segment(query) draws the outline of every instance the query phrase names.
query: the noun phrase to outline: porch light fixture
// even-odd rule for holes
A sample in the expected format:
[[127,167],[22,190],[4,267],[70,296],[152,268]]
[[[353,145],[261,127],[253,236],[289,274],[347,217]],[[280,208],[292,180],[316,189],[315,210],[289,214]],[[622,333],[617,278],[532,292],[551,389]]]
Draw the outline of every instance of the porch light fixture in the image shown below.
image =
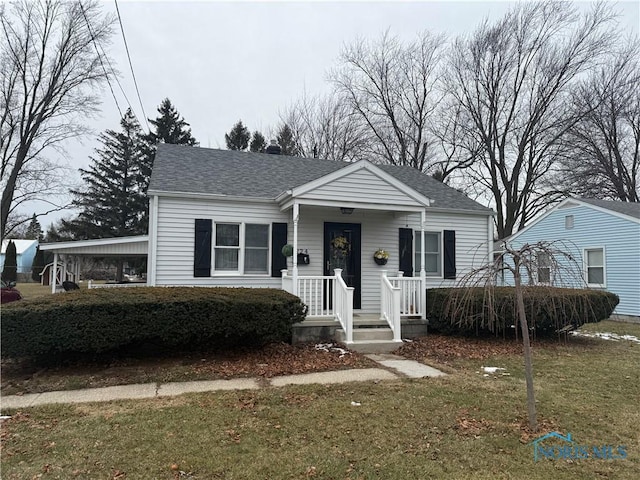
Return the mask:
[[344,207],[340,207],[340,210],[342,214],[349,215],[353,213],[354,209],[355,208]]

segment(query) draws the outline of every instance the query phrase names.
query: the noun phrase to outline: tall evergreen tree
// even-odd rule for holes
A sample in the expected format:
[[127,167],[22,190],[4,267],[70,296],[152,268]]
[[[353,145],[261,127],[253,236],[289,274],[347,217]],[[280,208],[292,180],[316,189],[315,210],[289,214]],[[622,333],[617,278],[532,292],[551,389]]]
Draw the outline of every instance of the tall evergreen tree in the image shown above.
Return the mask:
[[228,134],[225,134],[225,139],[228,150],[234,150],[245,151],[248,147],[251,136],[249,131],[243,124],[240,119],[232,128]]
[[267,144],[265,137],[258,131],[254,131],[250,144],[249,148],[251,152],[262,153],[266,150]]
[[15,244],[11,239],[7,245],[5,252],[5,260],[3,269],[1,275],[2,279],[6,282],[15,281],[17,280],[17,252]]
[[[167,97],[161,103],[157,109],[158,115],[155,119],[148,119],[154,129],[142,137],[144,141],[141,146],[143,150],[143,157],[140,172],[139,182],[145,195],[148,187],[158,143],[163,143],[180,145],[197,146],[198,144],[197,140],[192,136],[190,126],[179,113],[175,107]],[[146,232],[148,224],[148,210],[145,209],[141,222],[141,226]]]
[[44,237],[42,228],[34,212],[25,234],[25,239],[30,239],[35,240],[42,241]]
[[194,146],[198,144],[197,140],[192,136],[190,126],[179,113],[176,108],[172,104],[169,98],[165,98],[157,109],[159,116],[154,120],[148,119],[155,129],[149,133],[148,138],[151,144],[163,143]]
[[77,218],[65,224],[77,239],[113,237],[141,234],[148,232],[144,220],[148,206],[144,188],[142,170],[145,157],[140,125],[129,108],[120,122],[121,132],[107,130],[98,137],[102,147],[95,149],[96,157],[91,157],[92,163],[87,170],[81,169],[81,174],[86,186],[84,190],[71,190],[75,197],[74,204],[82,210]]
[[32,264],[31,273],[32,280],[38,282],[42,281],[40,275],[43,270],[45,265],[44,261],[45,261],[44,251],[40,250],[38,245]]
[[276,137],[277,142],[281,148],[281,154],[284,155],[294,156],[298,155],[298,148],[297,148],[293,133],[290,127],[285,123],[280,129]]

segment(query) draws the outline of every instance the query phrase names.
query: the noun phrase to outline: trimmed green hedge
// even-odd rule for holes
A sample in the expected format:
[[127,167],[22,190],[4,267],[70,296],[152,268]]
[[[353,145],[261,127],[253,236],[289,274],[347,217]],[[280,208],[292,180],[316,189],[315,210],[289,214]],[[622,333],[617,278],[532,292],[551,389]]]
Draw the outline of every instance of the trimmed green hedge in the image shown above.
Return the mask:
[[[467,289],[457,288],[427,289],[427,314],[430,328],[445,333],[477,334],[487,332],[502,333],[513,329],[513,324],[518,326],[515,287],[496,287],[492,292],[480,287]],[[578,327],[586,323],[594,323],[608,318],[619,302],[618,296],[607,291],[534,286],[523,287],[524,304],[529,327],[534,329],[536,334],[550,334],[569,326]]]
[[112,288],[72,291],[27,301],[15,302],[2,307],[1,341],[2,357],[38,356],[62,353],[98,353],[133,345],[150,343],[165,347],[226,346],[267,343],[277,341],[291,341],[292,324],[305,320],[306,307],[297,297],[277,289],[162,287],[141,287],[137,288]]

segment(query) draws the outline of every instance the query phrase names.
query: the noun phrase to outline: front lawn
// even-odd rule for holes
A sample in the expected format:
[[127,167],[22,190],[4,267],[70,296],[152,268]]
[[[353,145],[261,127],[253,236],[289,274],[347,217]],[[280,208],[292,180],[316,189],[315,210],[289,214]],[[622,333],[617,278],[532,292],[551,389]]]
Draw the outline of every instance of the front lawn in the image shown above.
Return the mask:
[[[534,342],[534,368],[541,432],[536,434],[526,431],[525,392],[521,354],[502,342],[469,341],[467,348],[432,335],[432,346],[426,340],[422,355],[430,349],[437,363],[454,373],[448,377],[362,384],[296,386],[249,391],[196,394],[150,400],[39,407],[15,413],[4,422],[2,432],[2,479],[45,478],[261,479],[300,478],[344,479],[509,478],[521,479],[636,478],[640,468],[640,384],[638,378],[640,343],[569,337],[566,343]],[[539,433],[555,430],[564,434],[571,433],[577,445],[627,447],[625,459],[534,460],[531,442]],[[623,333],[640,336],[640,326],[624,324]],[[481,368],[488,366],[505,368],[491,374]],[[421,356],[419,345],[413,347],[412,357]],[[599,325],[606,331],[608,321]]]

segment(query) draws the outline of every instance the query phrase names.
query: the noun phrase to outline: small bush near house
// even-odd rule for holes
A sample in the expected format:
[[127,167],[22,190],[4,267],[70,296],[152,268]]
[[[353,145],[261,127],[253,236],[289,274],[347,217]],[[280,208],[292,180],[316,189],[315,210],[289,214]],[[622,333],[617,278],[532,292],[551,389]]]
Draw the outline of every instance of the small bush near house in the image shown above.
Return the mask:
[[[490,290],[480,287],[466,289],[453,288],[427,289],[427,312],[430,328],[445,333],[477,334],[490,332],[500,334],[513,330],[512,326],[517,325],[517,312],[515,287],[500,287]],[[525,308],[529,326],[539,335],[552,334],[566,327],[578,327],[586,323],[594,323],[609,318],[619,301],[618,296],[607,291],[534,286],[523,288]]]
[[158,287],[143,287],[128,289],[120,288],[73,291],[23,302],[19,305],[3,307],[1,328],[2,357],[43,356],[64,353],[101,353],[125,347],[150,343],[165,348],[214,346],[257,345],[277,341],[290,341],[292,325],[304,319],[306,308],[299,298],[277,289]]

